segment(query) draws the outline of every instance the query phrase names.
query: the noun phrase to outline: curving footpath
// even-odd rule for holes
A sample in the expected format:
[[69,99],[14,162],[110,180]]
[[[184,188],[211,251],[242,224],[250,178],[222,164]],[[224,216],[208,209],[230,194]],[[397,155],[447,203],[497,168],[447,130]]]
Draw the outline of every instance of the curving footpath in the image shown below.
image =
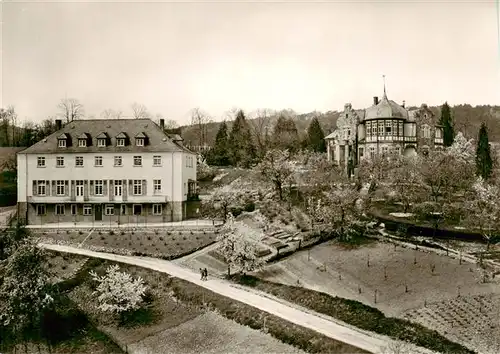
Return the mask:
[[[296,324],[313,330],[331,338],[351,345],[373,353],[380,353],[385,351],[387,346],[392,340],[388,338],[346,326],[327,316],[310,311],[305,311],[285,301],[276,299],[233,284],[226,280],[213,278],[208,281],[201,281],[198,273],[168,261],[147,257],[125,256],[93,251],[70,246],[40,243],[39,247],[56,251],[81,255],[129,264],[169,274],[173,276],[190,282],[219,294],[244,303]],[[433,353],[425,349],[414,347],[413,353]]]

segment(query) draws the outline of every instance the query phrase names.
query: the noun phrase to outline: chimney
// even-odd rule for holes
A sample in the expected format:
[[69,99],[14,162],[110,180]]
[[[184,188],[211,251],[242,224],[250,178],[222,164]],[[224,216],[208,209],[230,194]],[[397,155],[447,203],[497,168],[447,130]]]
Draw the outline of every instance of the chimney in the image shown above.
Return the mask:
[[55,120],[56,131],[61,129],[62,127],[62,120],[58,119]]
[[403,100],[402,107],[405,108],[405,100]]
[[375,96],[373,98],[374,105],[377,105],[379,101],[378,102],[378,98],[379,97]]
[[162,119],[160,119],[160,127],[163,132],[164,129],[165,121],[162,117]]

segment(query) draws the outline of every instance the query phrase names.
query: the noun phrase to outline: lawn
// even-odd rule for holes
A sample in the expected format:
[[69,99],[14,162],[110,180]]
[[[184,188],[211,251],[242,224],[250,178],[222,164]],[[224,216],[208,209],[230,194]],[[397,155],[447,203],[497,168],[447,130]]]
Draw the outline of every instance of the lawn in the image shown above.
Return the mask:
[[[358,349],[298,326],[234,300],[227,298],[185,281],[161,273],[138,267],[120,264],[121,270],[131,273],[134,277],[141,276],[150,288],[148,299],[149,306],[133,315],[127,322],[121,323],[115,318],[101,315],[95,308],[95,298],[92,294],[92,283],[88,276],[81,278],[82,282],[71,291],[70,296],[90,317],[95,319],[101,328],[119,343],[140,352],[175,353],[302,353],[304,349],[310,352],[364,353]],[[97,262],[93,270],[101,272],[113,262]]]
[[86,257],[75,256],[57,252],[48,252],[48,257],[47,270],[51,273],[52,277],[52,282],[57,283],[61,281],[66,280],[70,278],[87,262],[88,258]]
[[150,256],[169,260],[177,258],[205,247],[215,242],[217,236],[214,232],[190,230],[180,231],[159,230],[124,231],[116,230],[94,230],[90,232],[63,230],[56,232],[43,232],[37,231],[44,241],[78,245],[82,243],[82,247],[92,249],[105,251],[122,254],[129,254]]
[[462,346],[447,339],[435,331],[414,323],[396,318],[387,317],[380,311],[356,301],[331,296],[327,294],[297,286],[291,286],[265,281],[253,276],[235,276],[234,279],[240,283],[271,294],[288,301],[335,318],[364,330],[371,331],[435,351],[445,353],[474,353]]
[[[458,294],[465,299],[481,296],[490,296],[500,294],[497,279],[482,284],[483,270],[476,265],[464,262],[460,265],[458,260],[428,252],[377,242],[353,248],[347,248],[333,240],[306,250],[298,252],[281,261],[267,266],[255,275],[263,279],[288,285],[297,285],[297,281],[301,286],[335,296],[359,301],[364,304],[375,307],[388,316],[403,318],[413,310],[424,309],[435,304],[445,304],[457,298]],[[484,318],[472,316],[464,326],[471,330],[482,324]],[[429,327],[438,329],[443,336],[451,333],[453,325],[451,321],[444,327]],[[477,343],[453,336],[449,338],[474,348]],[[420,323],[429,326],[429,322],[421,321],[416,317],[411,317]]]

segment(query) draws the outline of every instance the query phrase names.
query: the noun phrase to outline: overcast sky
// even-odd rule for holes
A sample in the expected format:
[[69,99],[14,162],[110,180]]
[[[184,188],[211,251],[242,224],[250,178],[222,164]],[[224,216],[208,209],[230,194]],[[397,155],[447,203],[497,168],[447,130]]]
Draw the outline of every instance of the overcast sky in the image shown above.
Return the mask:
[[390,99],[412,105],[449,103],[500,104],[500,54],[497,24],[497,9],[494,1],[442,2],[437,3],[400,1],[396,2],[330,3],[297,2],[140,3],[85,2],[61,3],[14,2],[5,0],[3,4],[1,106],[14,105],[20,118],[38,121],[56,113],[58,101],[65,96],[79,99],[84,104],[86,112],[97,116],[106,108],[118,109],[129,115],[132,102],[142,103],[152,112],[186,124],[190,109],[199,106],[220,120],[224,112],[235,106],[250,111],[260,108],[282,109],[291,108],[298,112],[341,110],[346,102],[351,102],[355,108],[364,108],[372,104],[372,97],[383,93],[382,75],[386,74],[387,92]]

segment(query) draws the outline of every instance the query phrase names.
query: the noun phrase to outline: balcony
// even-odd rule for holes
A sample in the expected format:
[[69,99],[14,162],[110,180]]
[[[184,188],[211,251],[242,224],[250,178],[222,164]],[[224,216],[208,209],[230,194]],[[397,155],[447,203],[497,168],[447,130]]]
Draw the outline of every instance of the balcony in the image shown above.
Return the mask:
[[417,142],[417,137],[415,136],[405,136],[404,139],[405,142]]
[[148,195],[120,197],[115,197],[111,202],[109,196],[97,196],[93,195],[91,196],[80,197],[62,196],[27,196],[27,203],[104,203],[102,204],[108,203],[109,204],[125,202],[136,203],[165,203],[170,201],[168,196],[162,195]]

